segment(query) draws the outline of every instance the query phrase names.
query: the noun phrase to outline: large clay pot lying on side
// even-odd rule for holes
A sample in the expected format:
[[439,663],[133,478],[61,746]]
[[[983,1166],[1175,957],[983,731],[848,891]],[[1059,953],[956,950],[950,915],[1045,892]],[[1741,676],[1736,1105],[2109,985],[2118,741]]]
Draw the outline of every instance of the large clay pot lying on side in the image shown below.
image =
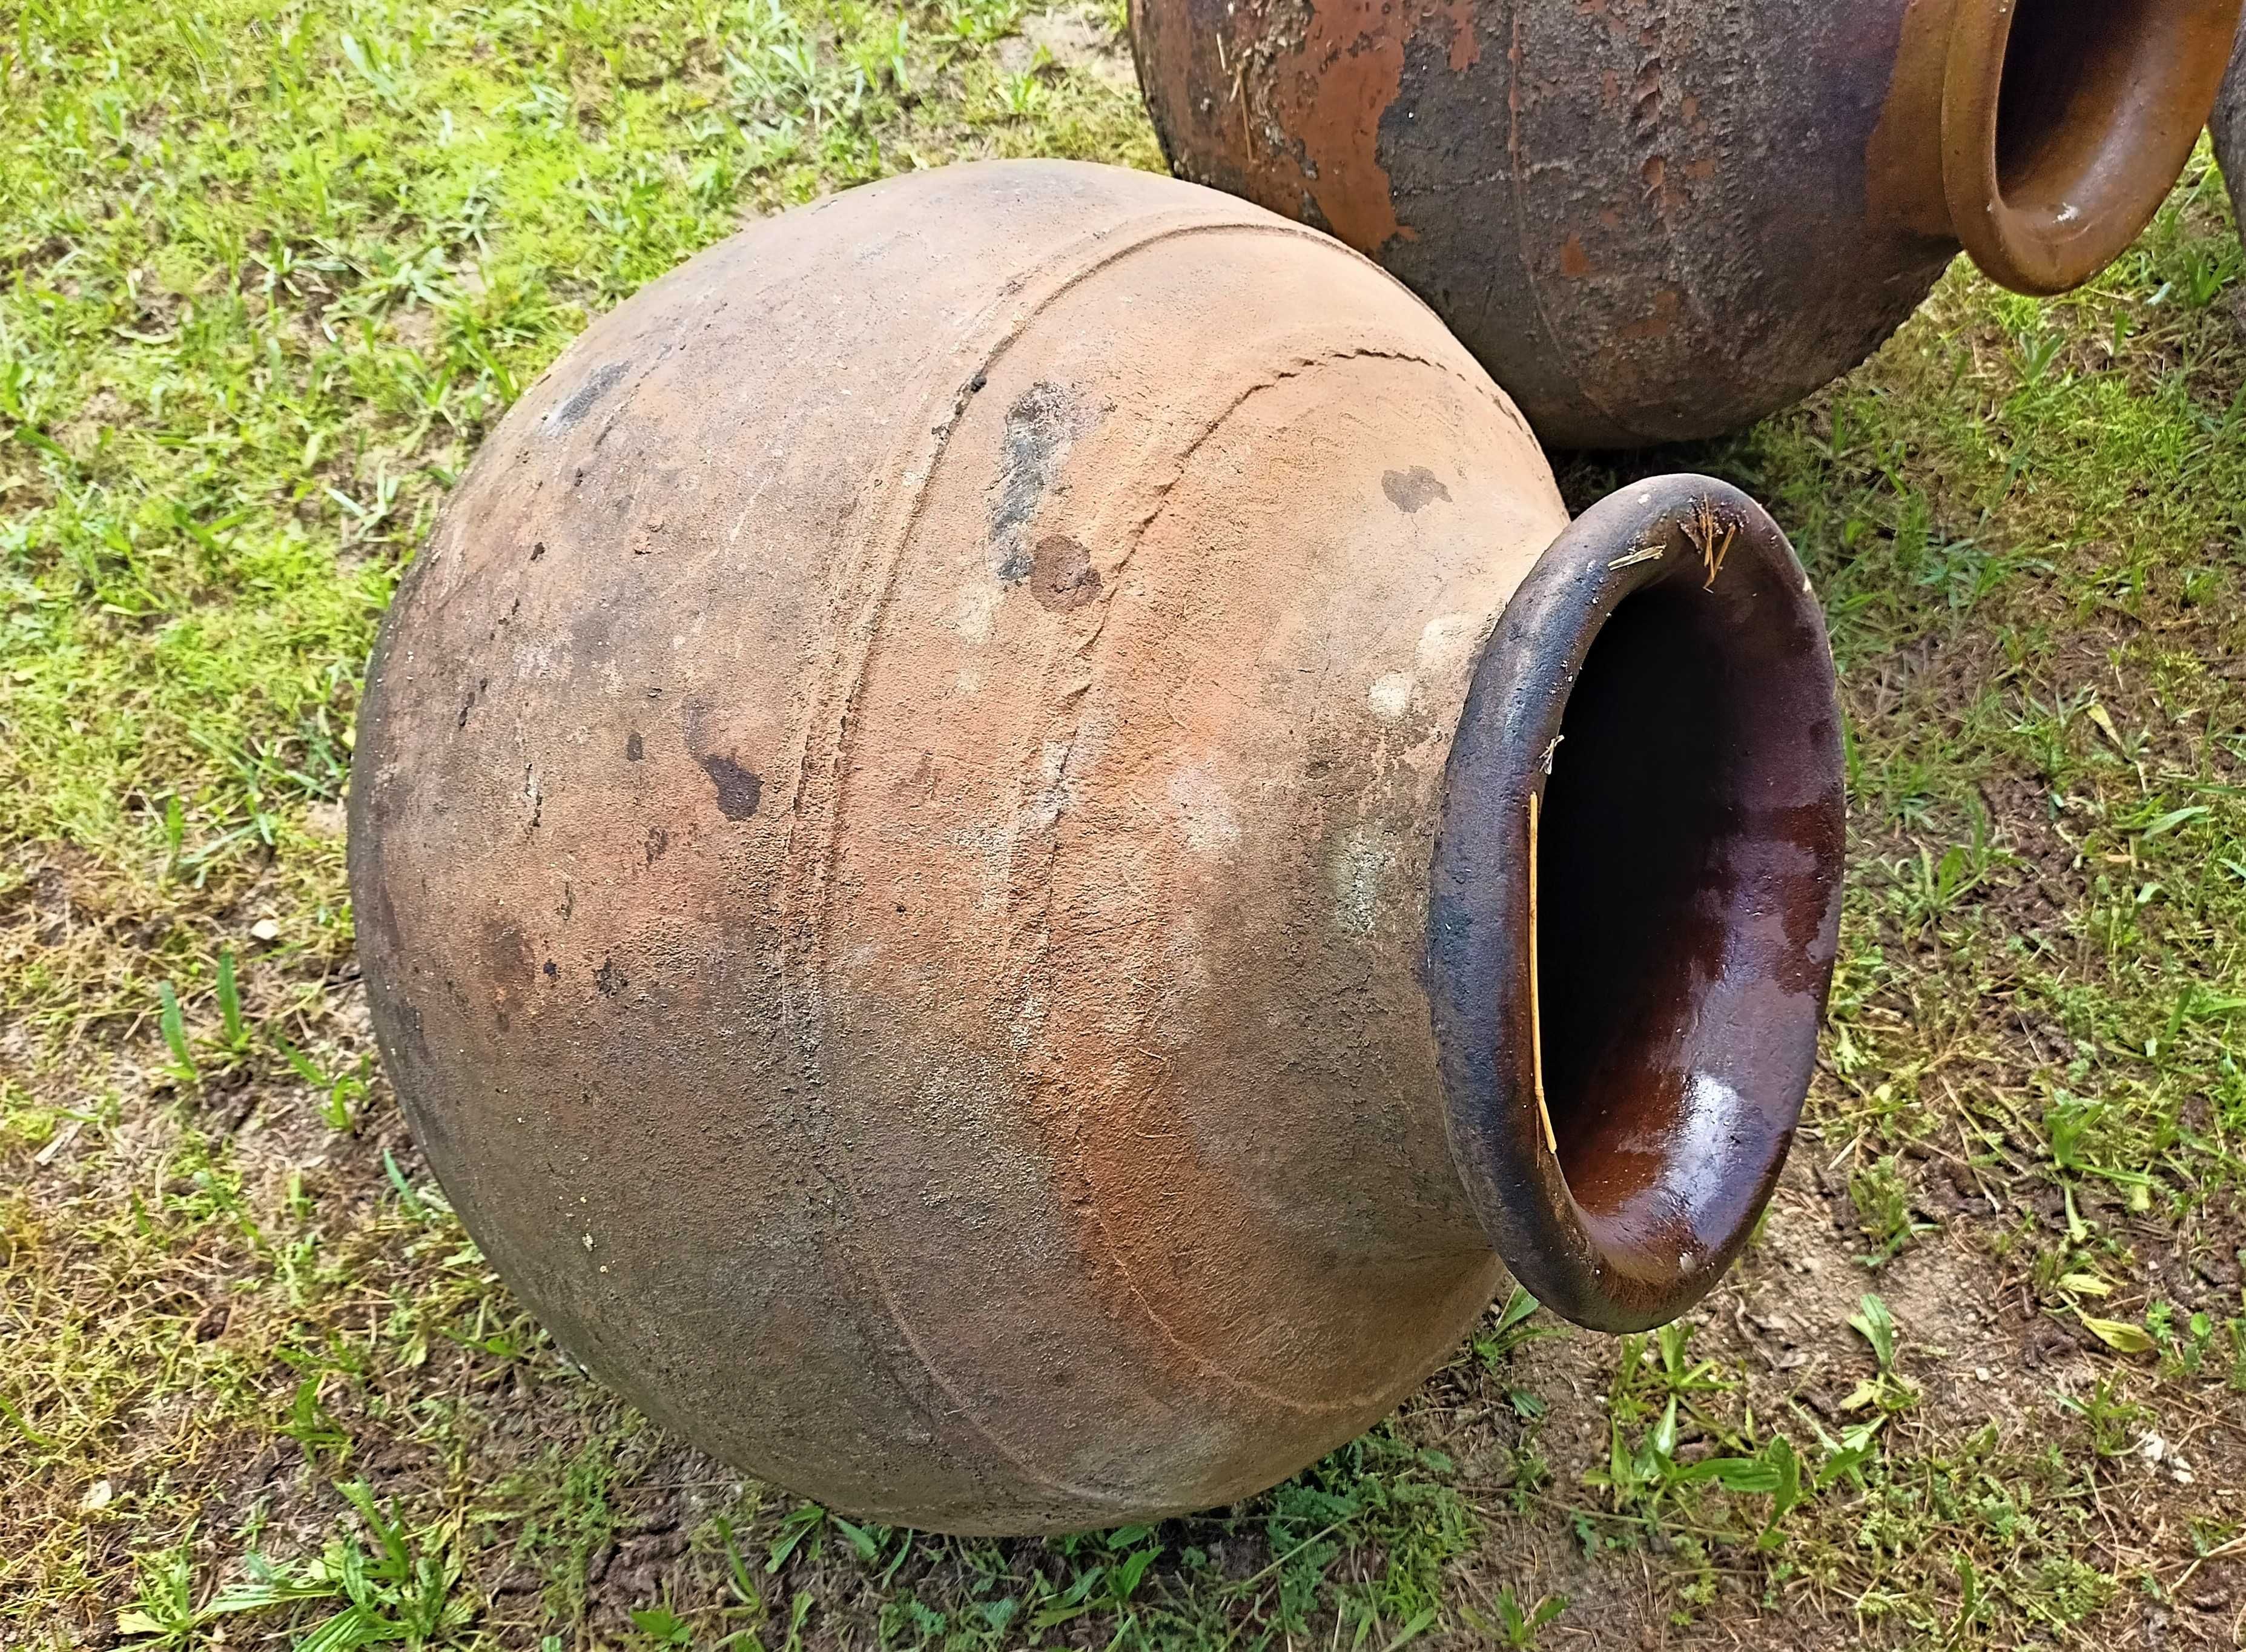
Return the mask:
[[2052,294],[2086,282],[2136,237],[2179,174],[2211,106],[2240,0],[1753,0],[1723,5],[1626,0],[1132,0],[1133,34],[1142,88],[1175,171],[1326,229],[1376,257],[1432,304],[1554,445],[1623,448],[1722,433],[1789,404],[1866,358],[1910,314],[1962,245],[1993,280],[2025,293]]
[[655,284],[590,329],[493,433],[387,618],[369,678],[351,783],[351,881],[376,1030],[408,1117],[472,1234],[568,1350],[655,1416],[732,1462],[852,1513],[947,1530],[1029,1532],[1133,1521],[1250,1494],[1371,1425],[1454,1349],[1510,1266],[1548,1304],[1592,1326],[1644,1328],[1693,1303],[1740,1248],[1780,1168],[1808,1079],[1835,941],[1844,814],[1834,682],[1818,609],[1786,540],[1752,501],[1705,477],[1634,485],[1569,525],[1546,463],[1510,405],[1419,302],[1335,241],[1174,180],[1067,163],[968,166],[883,182],[753,227]]

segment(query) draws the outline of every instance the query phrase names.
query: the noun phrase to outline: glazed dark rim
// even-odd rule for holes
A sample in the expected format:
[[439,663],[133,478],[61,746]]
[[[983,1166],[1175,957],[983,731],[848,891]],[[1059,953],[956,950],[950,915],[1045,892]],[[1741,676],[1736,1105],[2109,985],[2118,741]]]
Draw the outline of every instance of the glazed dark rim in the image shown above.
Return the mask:
[[[1953,23],[1943,85],[1941,118],[1943,187],[1954,233],[1984,275],[2012,290],[2039,296],[2066,292],[2092,279],[2130,246],[2153,218],[2187,165],[2220,91],[2242,11],[2241,0],[2077,1],[2104,12],[2112,33],[2100,40],[2100,59],[2063,89],[2066,111],[2039,114],[2049,133],[2025,162],[2005,154],[2004,122],[2043,88],[2020,85],[2025,74],[2012,63],[2016,23],[2025,0],[1961,0]],[[2038,15],[2026,27],[2048,31],[2050,22]]]
[[[1631,485],[1589,509],[1545,552],[1508,602],[1479,662],[1448,763],[1431,871],[1427,969],[1452,1157],[1487,1235],[1517,1280],[1548,1307],[1583,1325],[1615,1332],[1644,1329],[1677,1316],[1712,1288],[1749,1237],[1782,1166],[1811,1077],[1837,939],[1846,803],[1837,687],[1821,611],[1787,539],[1754,500],[1709,477],[1679,474]],[[1663,608],[1701,629],[1719,656],[1723,692],[1765,697],[1787,767],[1789,831],[1809,849],[1780,848],[1804,868],[1786,887],[1750,890],[1767,926],[1771,896],[1787,903],[1807,942],[1788,967],[1800,976],[1779,1015],[1727,1041],[1725,1060],[1753,1074],[1750,1129],[1724,1140],[1753,1139],[1739,1163],[1699,1162],[1727,1180],[1719,1231],[1652,1257],[1577,1202],[1543,1091],[1537,951],[1536,823],[1570,697],[1595,641],[1623,602],[1661,588],[1657,604],[1676,597],[1708,608]],[[1739,954],[1739,935],[1725,931],[1725,957]]]

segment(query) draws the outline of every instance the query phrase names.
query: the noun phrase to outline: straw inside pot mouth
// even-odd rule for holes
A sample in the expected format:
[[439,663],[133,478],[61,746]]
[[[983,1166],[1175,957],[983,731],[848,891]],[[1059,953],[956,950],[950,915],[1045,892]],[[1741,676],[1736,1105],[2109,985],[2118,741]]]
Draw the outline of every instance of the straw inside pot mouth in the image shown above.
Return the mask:
[[1603,1329],[1634,1329],[1674,1316],[1710,1288],[1747,1237],[1780,1168],[1809,1079],[1835,943],[1844,809],[1834,683],[1818,609],[1785,538],[1752,501],[1708,478],[1684,477],[1635,485],[1587,513],[1544,556],[1511,602],[1483,658],[1452,758],[1433,870],[1429,959],[1453,1156],[1495,1245],[1523,1284],[1561,1313]]
[[1990,277],[2022,291],[2055,293],[2086,282],[2126,248],[2154,215],[2188,160],[2219,88],[2240,12],[2239,0],[1963,0],[1955,27],[1943,100],[1944,185],[1957,235]]

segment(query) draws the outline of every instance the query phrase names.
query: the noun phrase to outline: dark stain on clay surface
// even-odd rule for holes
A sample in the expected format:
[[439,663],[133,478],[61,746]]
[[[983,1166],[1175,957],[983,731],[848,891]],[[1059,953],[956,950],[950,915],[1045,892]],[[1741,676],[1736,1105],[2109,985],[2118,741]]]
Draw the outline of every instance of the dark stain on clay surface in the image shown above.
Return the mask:
[[625,747],[625,757],[628,761],[636,762],[643,760],[644,754],[644,744],[642,735],[636,731],[633,731],[628,737]]
[[484,924],[483,962],[493,981],[509,986],[529,982],[532,971],[532,951],[528,939],[519,924],[508,919],[491,919]]
[[629,984],[628,977],[614,964],[613,957],[606,958],[594,977],[596,988],[603,996],[613,997],[621,993]]
[[745,820],[755,815],[761,803],[762,779],[728,757],[713,755],[698,759],[715,786],[719,811],[728,820]]
[[1408,471],[1389,470],[1382,477],[1382,490],[1392,503],[1406,513],[1413,513],[1439,499],[1448,503],[1451,498],[1446,487],[1426,466],[1415,466]]
[[990,540],[996,555],[997,577],[1010,583],[1021,581],[1031,573],[1031,559],[1022,544],[1023,531],[1047,492],[1054,486],[1069,448],[1093,421],[1078,397],[1065,386],[1040,380],[1022,394],[1006,412],[1000,474],[990,513]]
[[617,362],[603,365],[589,376],[585,383],[558,406],[550,416],[555,430],[565,430],[575,425],[622,377],[627,371],[627,364]]
[[1039,540],[1035,550],[1030,588],[1038,602],[1051,611],[1060,612],[1073,609],[1098,598],[1102,584],[1100,574],[1090,565],[1088,548],[1066,534],[1051,534]]

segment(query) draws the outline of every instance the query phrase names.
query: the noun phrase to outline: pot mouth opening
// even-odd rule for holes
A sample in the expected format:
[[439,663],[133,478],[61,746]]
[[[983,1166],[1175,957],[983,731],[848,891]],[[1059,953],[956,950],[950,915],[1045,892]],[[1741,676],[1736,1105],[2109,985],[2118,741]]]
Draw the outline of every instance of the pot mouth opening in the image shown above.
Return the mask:
[[1955,232],[1985,274],[2001,284],[2031,295],[2059,293],[2086,282],[2127,248],[2154,215],[2187,164],[2219,90],[2240,16],[2241,0],[1962,0],[1953,28],[1944,82],[1942,115],[1944,189]]
[[1482,658],[1450,761],[1431,887],[1430,976],[1453,1154],[1491,1239],[1525,1287],[1561,1314],[1600,1329],[1637,1329],[1676,1316],[1710,1288],[1749,1236],[1782,1166],[1811,1075],[1836,942],[1845,808],[1835,683],[1820,613],[1786,539],[1753,500],[1705,477],[1635,484],[1586,513],[1542,557],[1510,602]]

